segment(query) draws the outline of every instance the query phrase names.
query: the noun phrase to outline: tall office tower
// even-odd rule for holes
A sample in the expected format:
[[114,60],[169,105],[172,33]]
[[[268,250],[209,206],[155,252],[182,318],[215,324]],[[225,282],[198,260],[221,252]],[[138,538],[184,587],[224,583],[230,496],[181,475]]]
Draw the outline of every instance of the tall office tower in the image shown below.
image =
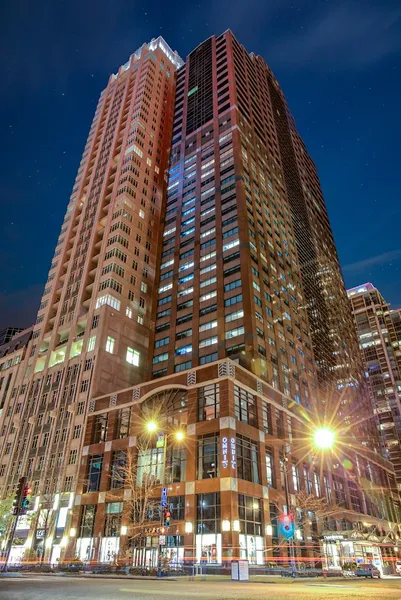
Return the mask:
[[[286,100],[273,74],[269,72],[267,80],[284,177],[291,209],[304,293],[308,315],[321,396],[325,401],[336,398],[336,390],[349,389],[349,408],[353,409],[356,405],[367,404],[367,394],[364,388],[362,363],[358,347],[357,339],[333,236],[316,168],[296,128],[294,120],[289,111]],[[354,400],[350,397],[355,389]]]
[[229,31],[218,37],[211,37],[191,52],[185,64],[178,70],[173,129],[157,306],[153,366],[153,376],[158,377],[214,361],[228,356],[308,407],[314,393],[315,379],[312,349],[291,212],[268,87],[269,70],[262,59],[248,54]]
[[367,283],[348,290],[348,298],[350,299],[357,328],[370,390],[378,425],[383,455],[392,461],[396,474],[399,489],[401,489],[401,317],[400,310],[390,310],[389,305],[377,289],[371,283]]
[[167,164],[171,136],[175,81],[174,72],[183,62],[160,37],[140,47],[109,81],[99,100],[67,209],[36,320],[23,376],[14,386],[12,412],[22,405],[21,424],[10,449],[3,442],[0,459],[7,466],[1,469],[0,491],[11,491],[21,474],[28,477],[38,501],[45,511],[57,496],[60,507],[60,523],[64,525],[69,496],[57,494],[73,490],[83,421],[90,398],[102,391],[120,389],[143,380],[148,360],[151,310],[163,193],[165,187],[164,174]]

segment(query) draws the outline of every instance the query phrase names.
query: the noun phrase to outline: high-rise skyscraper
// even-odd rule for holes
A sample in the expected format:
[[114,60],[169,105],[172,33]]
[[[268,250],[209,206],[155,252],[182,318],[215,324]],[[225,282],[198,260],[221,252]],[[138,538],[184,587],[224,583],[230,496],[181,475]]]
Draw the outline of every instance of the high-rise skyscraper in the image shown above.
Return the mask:
[[[278,522],[288,503],[300,530],[297,556],[320,560],[320,551],[331,566],[339,566],[342,556],[332,538],[332,529],[340,532],[347,545],[360,529],[361,541],[353,546],[355,556],[364,557],[363,528],[378,526],[382,544],[398,519],[392,465],[375,452],[376,438],[368,421],[348,430],[351,408],[367,409],[357,356],[352,355],[356,337],[317,176],[296,131],[277,83],[263,59],[247,52],[228,31],[199,45],[183,63],[160,38],[142,46],[110,81],[101,97],[66,217],[21,379],[14,384],[12,393],[24,410],[19,436],[7,440],[11,452],[0,451],[0,462],[5,465],[0,487],[10,491],[21,473],[28,476],[42,517],[34,526],[42,536],[33,535],[33,548],[56,559],[67,545],[67,556],[106,561],[128,547],[138,563],[158,560],[160,512],[150,511],[140,536],[130,536],[128,517],[132,489],[122,489],[121,475],[129,452],[134,453],[136,480],[166,484],[175,523],[174,535],[168,535],[165,557],[179,561],[227,562],[239,555],[261,565],[270,555],[285,558],[287,553]],[[304,445],[325,414],[319,408],[332,394],[338,402],[336,417],[347,442],[342,452],[318,460],[310,447],[306,458]],[[141,448],[144,424],[157,407],[160,422],[153,428],[186,427],[185,445],[175,447],[167,430]],[[320,519],[297,499],[301,491],[337,504],[336,519]],[[393,553],[393,537],[382,553]],[[376,543],[373,555],[381,560],[382,552]],[[9,421],[13,421],[14,403],[10,403]]]
[[263,59],[250,55],[228,31],[218,38],[212,37],[192,51],[185,64],[178,70],[172,142],[156,316],[153,376],[158,377],[229,356],[308,407],[316,390],[312,347],[293,224],[268,86],[269,70]]
[[[88,416],[79,483],[71,522],[74,535],[69,541],[67,555],[102,561],[117,553],[139,565],[156,566],[160,557],[174,564],[197,562],[228,564],[233,557],[247,558],[253,564],[264,564],[266,559],[285,560],[288,550],[280,530],[280,518],[288,501],[300,533],[295,553],[312,561],[323,556],[327,566],[340,567],[346,547],[351,559],[363,558],[368,550],[363,540],[369,528],[378,526],[380,543],[372,551],[375,561],[392,554],[394,543],[387,538],[397,518],[393,467],[375,451],[377,436],[370,420],[358,423],[357,414],[349,414],[355,406],[370,417],[362,379],[354,326],[316,173],[304,177],[303,168],[311,170],[311,160],[305,155],[302,165],[295,156],[300,142],[289,114],[281,121],[284,98],[264,60],[247,52],[228,31],[199,45],[177,71],[173,127],[155,309],[152,380],[95,399]],[[164,549],[158,544],[163,511],[150,509],[141,525],[129,515],[133,495],[132,482],[122,491],[121,478],[128,456],[133,456],[135,484],[147,477],[166,488],[172,520]],[[327,457],[317,456],[308,440],[314,427],[326,417],[320,406],[332,407],[330,399],[337,401],[336,414],[326,411],[343,435],[338,448]],[[298,499],[301,491],[315,498],[324,496],[329,504],[338,504],[334,519],[317,515]],[[321,204],[313,213],[309,190],[298,189],[301,174]],[[150,418],[159,434],[142,444]],[[173,441],[176,428],[187,429],[181,446]],[[344,541],[338,546],[333,535]],[[379,527],[380,518],[389,523]],[[292,187],[291,172],[297,181]]]
[[400,310],[390,310],[389,305],[377,289],[370,282],[348,290],[348,297],[351,303],[363,357],[382,447],[383,455],[391,460],[395,469],[399,489],[401,489],[401,317]]
[[[68,506],[67,496],[73,490],[82,437],[84,418],[90,398],[106,390],[122,389],[145,378],[152,324],[151,315],[161,214],[171,133],[175,82],[174,71],[183,62],[160,37],[140,47],[109,81],[99,99],[51,265],[21,378],[13,383],[15,401],[10,407],[9,419],[13,420],[17,407],[21,409],[19,426],[14,437],[1,440],[0,453],[0,487],[3,493],[12,490],[22,473],[28,477],[34,493],[43,499],[44,506],[55,493],[62,493],[61,508]],[[44,542],[35,538],[34,547]]]

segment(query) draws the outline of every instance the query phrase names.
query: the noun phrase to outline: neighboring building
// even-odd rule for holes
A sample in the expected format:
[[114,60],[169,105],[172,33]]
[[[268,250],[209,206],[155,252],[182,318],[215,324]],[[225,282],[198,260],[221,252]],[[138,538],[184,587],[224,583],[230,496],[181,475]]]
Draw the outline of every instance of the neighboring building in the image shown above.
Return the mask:
[[[169,494],[179,526],[167,536],[168,558],[222,562],[241,555],[255,563],[288,557],[276,523],[285,508],[284,469],[288,466],[291,508],[297,516],[298,556],[320,561],[322,551],[329,566],[338,566],[347,557],[382,561],[382,556],[391,555],[398,537],[399,505],[392,465],[376,452],[377,432],[372,422],[354,423],[353,409],[366,414],[371,410],[359,364],[356,336],[316,175],[296,133],[278,85],[263,59],[247,52],[228,31],[197,46],[184,64],[160,37],[141,47],[110,81],[101,96],[68,208],[35,327],[14,396],[24,408],[13,453],[7,459],[0,437],[0,461],[7,465],[0,483],[0,493],[12,492],[20,472],[29,477],[38,511],[30,536],[24,521],[16,533],[25,546],[12,549],[15,558],[26,548],[53,561],[78,554],[82,558],[110,561],[128,545],[129,490],[117,491],[110,481],[110,472],[120,469],[126,448],[139,453],[138,469],[149,470],[162,482],[162,469],[172,478]],[[156,442],[142,455],[138,436],[151,407],[158,407],[170,426],[181,422],[188,429],[185,449],[167,450],[166,464]],[[344,456],[332,455],[321,464],[307,446],[308,461],[298,442],[310,437],[313,425],[333,417],[346,443]],[[156,563],[158,538],[157,522],[151,522],[146,535],[130,544],[136,562]],[[334,517],[326,521],[298,503],[297,493],[303,491],[339,504]],[[345,541],[342,549],[334,542],[333,535]],[[338,408],[333,416],[331,400]]]
[[[196,562],[228,565],[232,559],[248,559],[251,565],[275,564],[280,566],[288,561],[288,546],[281,533],[280,518],[285,503],[284,484],[284,464],[288,474],[290,498],[295,514],[296,529],[295,550],[298,562],[305,562],[310,566],[321,564],[339,568],[343,563],[375,561],[382,569],[385,561],[395,561],[397,554],[394,547],[399,536],[400,508],[389,490],[394,485],[392,465],[377,454],[361,449],[344,469],[340,457],[330,456],[322,463],[310,448],[305,452],[305,423],[314,415],[229,358],[168,376],[114,394],[97,398],[87,421],[79,484],[72,517],[69,543],[64,558],[110,562],[117,556],[138,566],[157,567],[161,518],[158,507],[160,492],[140,498],[133,496],[130,483],[124,490],[121,475],[129,452],[134,453],[137,468],[133,470],[135,484],[143,481],[144,475],[154,477],[155,483],[164,482],[167,489],[167,506],[171,513],[171,522],[165,534],[165,546],[162,551],[163,560],[174,566]],[[339,510],[316,513],[310,503],[299,504],[301,490],[335,503]],[[149,440],[145,425],[157,414],[160,435],[153,435],[149,444],[137,440]],[[141,511],[141,498],[148,508],[144,520],[133,519],[131,510]],[[177,429],[186,429],[186,440],[176,443],[171,433]],[[293,447],[288,463],[282,463],[283,450],[289,442]],[[164,466],[164,450],[158,443],[162,431],[168,441]]]
[[[0,426],[1,424],[0,440],[4,432],[8,431],[9,425],[12,430],[11,421],[7,418],[10,414],[5,417],[1,418],[4,414],[8,412],[8,402],[15,397],[17,388],[16,385],[19,378],[20,370],[24,368],[23,360],[25,357],[26,349],[32,334],[32,328],[24,330],[20,330],[11,338],[5,343],[0,346]],[[4,433],[4,440],[5,446],[9,442],[15,440],[8,440],[7,434]],[[20,413],[22,409],[21,405],[17,412]],[[0,464],[0,474],[2,470],[2,466]]]
[[[75,486],[85,416],[90,398],[101,393],[130,386],[143,380],[147,369],[150,333],[152,328],[151,314],[158,250],[159,230],[171,133],[175,83],[174,70],[183,63],[160,37],[140,47],[109,81],[99,100],[67,209],[45,287],[23,371],[17,383],[16,399],[23,407],[11,463],[21,465],[19,472],[7,469],[0,477],[1,494],[11,493],[21,473],[27,476],[44,514],[57,501],[63,513],[56,524],[52,561],[58,558],[70,494]],[[41,554],[50,530],[38,523],[39,535],[33,537],[32,549]],[[5,460],[6,440],[0,436],[0,463]],[[18,537],[23,539],[27,532],[18,531]]]
[[1,330],[0,331],[0,346],[4,345],[5,344],[10,341],[13,337],[24,329],[20,328],[7,327]]
[[348,290],[348,296],[351,303],[356,324],[370,390],[379,431],[383,455],[393,462],[399,489],[401,489],[401,310],[390,310],[389,305],[377,289],[371,283],[367,283]]

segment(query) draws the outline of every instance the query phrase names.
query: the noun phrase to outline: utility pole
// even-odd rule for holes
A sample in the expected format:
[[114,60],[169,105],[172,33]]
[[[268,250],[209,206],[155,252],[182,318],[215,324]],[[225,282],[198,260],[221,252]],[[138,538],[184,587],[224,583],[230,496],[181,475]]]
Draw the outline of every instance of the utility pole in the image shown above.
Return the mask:
[[[159,540],[158,557],[158,561],[157,576],[161,578],[162,572],[162,550],[163,546],[160,542],[162,533],[162,530],[164,533],[164,513],[163,498],[161,498],[160,507],[160,523]],[[164,431],[158,435],[163,437],[163,462],[161,479],[162,491],[165,484],[166,470],[167,448],[167,437]]]
[[[287,515],[290,515],[289,485],[288,484],[288,471],[287,467],[288,463],[288,449],[286,449],[283,454],[283,465],[284,479],[285,495]],[[288,543],[290,554],[290,558],[292,578],[296,578],[296,567],[295,556],[294,539],[294,535],[290,535],[292,536],[288,539]]]

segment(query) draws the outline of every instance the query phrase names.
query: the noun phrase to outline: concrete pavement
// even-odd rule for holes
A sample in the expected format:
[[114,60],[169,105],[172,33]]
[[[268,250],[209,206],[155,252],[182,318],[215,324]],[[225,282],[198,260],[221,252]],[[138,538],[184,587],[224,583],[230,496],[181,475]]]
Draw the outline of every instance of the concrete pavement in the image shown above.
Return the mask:
[[83,578],[27,575],[19,578],[0,578],[0,600],[9,600],[158,600],[162,599],[183,600],[193,599],[200,600],[317,600],[321,599],[336,600],[364,600],[381,598],[401,600],[401,582],[397,580],[327,581],[285,581],[266,583],[219,581],[189,581],[187,577],[178,581],[133,580],[87,579]]

